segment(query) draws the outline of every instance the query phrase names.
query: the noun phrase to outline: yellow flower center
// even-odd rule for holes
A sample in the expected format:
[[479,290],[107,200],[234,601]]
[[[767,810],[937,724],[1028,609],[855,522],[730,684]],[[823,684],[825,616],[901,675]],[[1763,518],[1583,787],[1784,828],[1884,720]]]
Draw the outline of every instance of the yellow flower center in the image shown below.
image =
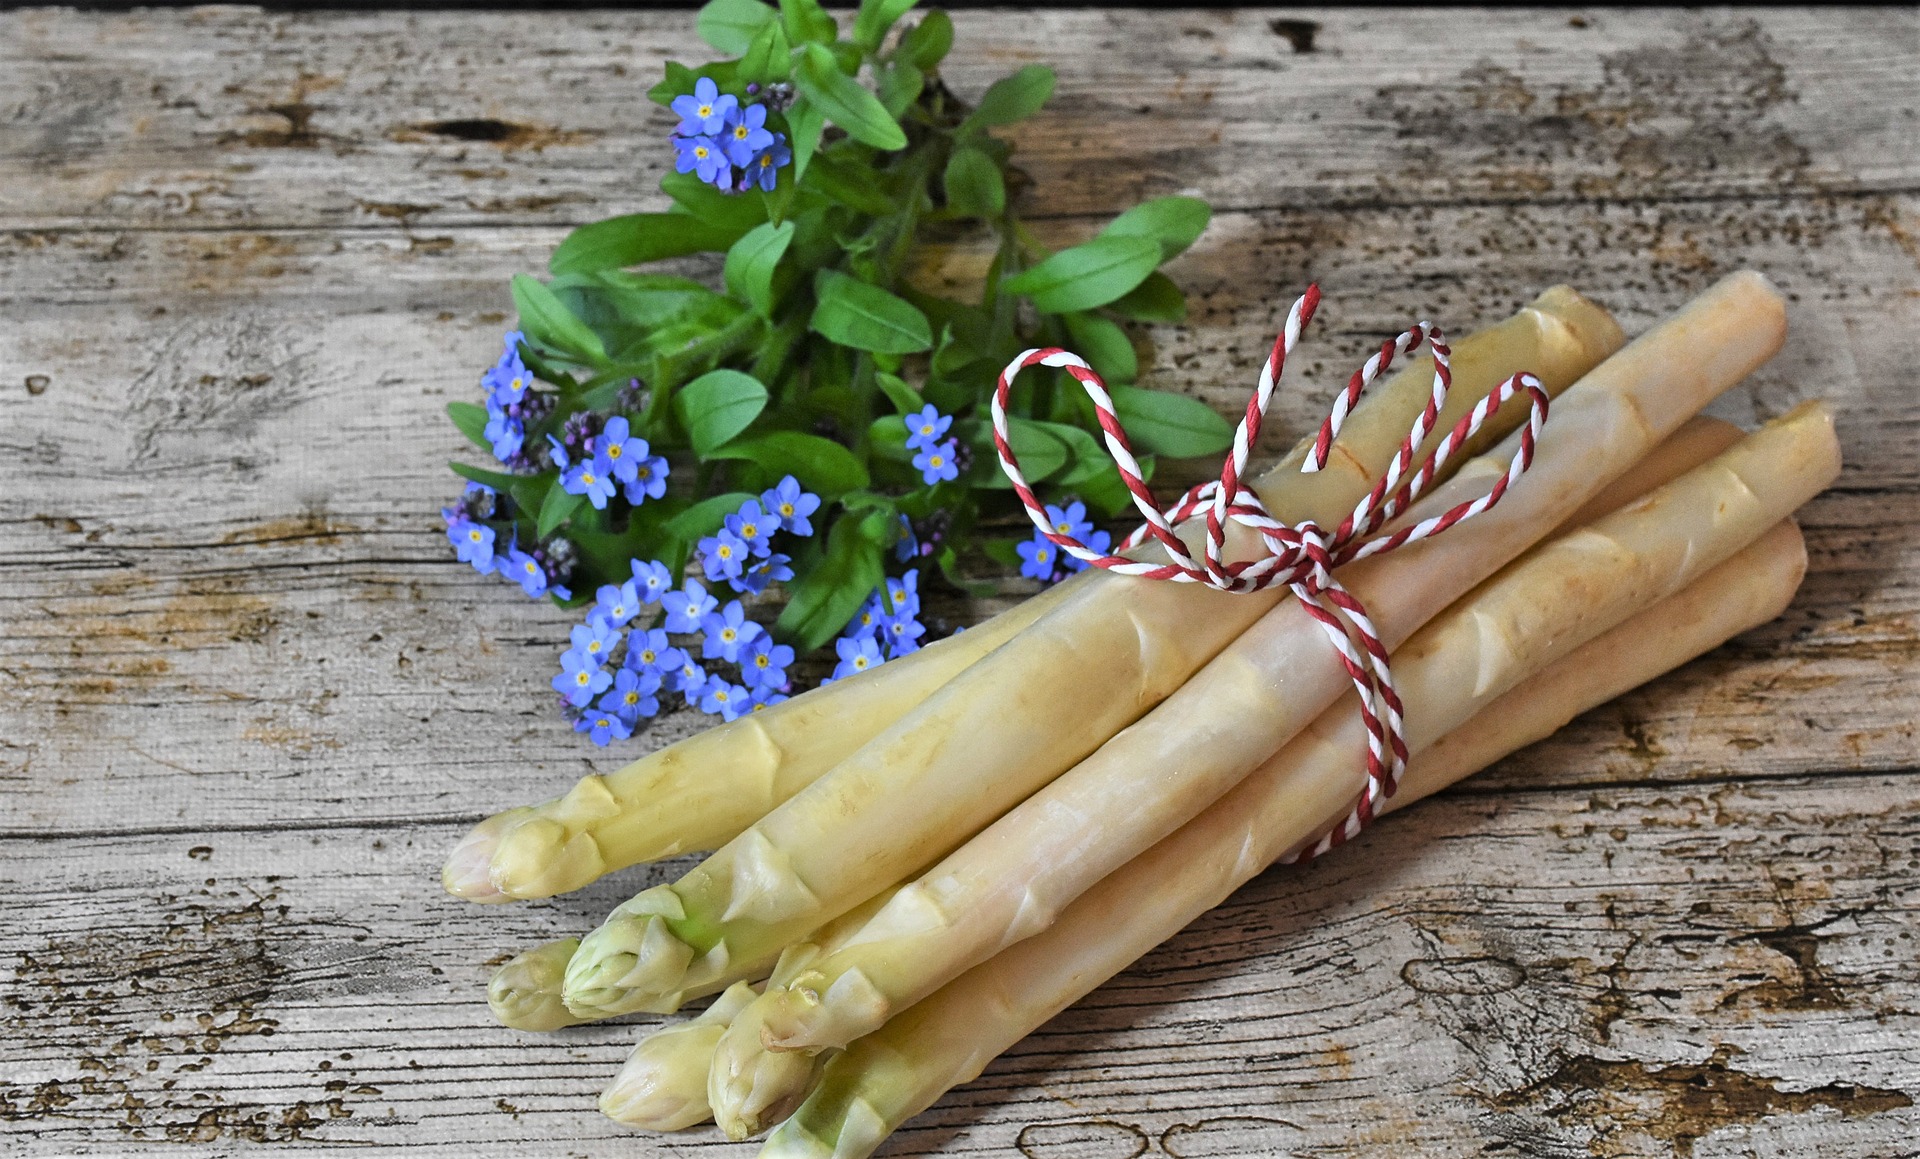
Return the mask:
[[582,670],[576,677],[576,683],[581,686],[587,686],[590,682],[590,674]]
[[759,160],[759,165],[763,168],[768,168],[773,167],[773,158],[769,155],[763,155]]
[[931,456],[929,461],[931,466],[936,469],[943,467],[946,464],[943,456],[936,454]]
[[624,449],[624,445],[617,443],[608,445],[606,452],[611,460],[620,458]]
[[741,536],[748,539],[756,537],[758,532],[757,526],[749,523],[742,527]]
[[647,649],[640,652],[640,657],[643,663],[650,665],[656,660],[656,654],[652,649]]
[[716,554],[723,560],[728,560],[732,558],[732,552],[730,546],[722,544],[717,549]]
[[637,477],[643,480],[650,479],[651,475],[650,467],[642,466],[637,469]]
[[754,663],[757,668],[766,669],[769,665],[769,657],[764,654],[754,656]]
[[729,627],[723,629],[720,634],[723,642],[730,643],[736,639],[737,633],[735,629]]
[[640,698],[637,691],[629,691],[625,696],[624,700],[627,705],[637,705]]
[[704,146],[696,146],[694,152],[696,157],[703,160],[708,156],[709,150]]
[[469,535],[470,541],[477,543],[481,541],[482,537],[482,532],[477,528],[470,530]]
[[715,692],[714,695],[716,700],[723,703],[727,702],[729,698],[729,693],[723,689]]
[[698,107],[698,113],[701,118],[710,118],[713,114],[713,105],[702,105]]
[[795,508],[793,504],[789,503],[784,503],[779,506],[779,511],[782,517],[792,517],[795,512]]
[[736,127],[734,134],[738,140],[744,141],[749,136],[749,129],[744,123]]
[[854,666],[857,670],[863,670],[868,664],[868,659],[863,655],[856,657],[853,662]]

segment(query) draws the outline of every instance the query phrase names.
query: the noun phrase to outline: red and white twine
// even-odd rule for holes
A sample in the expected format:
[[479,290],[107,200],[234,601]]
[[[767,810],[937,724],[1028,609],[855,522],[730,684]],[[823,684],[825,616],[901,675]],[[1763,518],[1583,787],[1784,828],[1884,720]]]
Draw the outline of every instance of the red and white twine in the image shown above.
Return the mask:
[[[1024,351],[1001,372],[991,403],[993,437],[1000,464],[1042,537],[1089,565],[1141,578],[1205,584],[1227,592],[1250,592],[1285,584],[1326,633],[1359,694],[1361,715],[1368,734],[1365,789],[1346,819],[1289,860],[1308,860],[1354,837],[1372,820],[1381,802],[1396,792],[1407,761],[1402,705],[1392,681],[1388,653],[1364,607],[1331,573],[1341,565],[1435,536],[1495,505],[1531,464],[1537,438],[1548,411],[1548,396],[1532,373],[1514,374],[1476,404],[1409,476],[1415,453],[1433,429],[1451,388],[1450,351],[1439,328],[1423,321],[1382,345],[1352,377],[1318,431],[1300,471],[1311,474],[1324,468],[1340,430],[1363,391],[1399,359],[1427,344],[1436,362],[1431,394],[1384,475],[1331,534],[1310,521],[1291,526],[1272,517],[1254,492],[1243,485],[1249,458],[1285,363],[1320,301],[1318,286],[1310,286],[1291,308],[1242,418],[1218,480],[1194,487],[1164,513],[1149,490],[1106,386],[1083,359],[1058,347]],[[1082,385],[1093,402],[1106,445],[1145,522],[1119,545],[1125,551],[1154,539],[1170,562],[1156,563],[1097,552],[1076,537],[1057,530],[1020,470],[1010,439],[1007,400],[1013,378],[1035,364],[1063,370]],[[1512,463],[1485,495],[1387,535],[1374,534],[1421,497],[1441,469],[1505,402],[1519,394],[1526,394],[1531,411]],[[1254,529],[1267,552],[1254,560],[1227,562],[1224,557],[1225,526],[1233,521]],[[1195,560],[1173,528],[1196,514],[1206,518],[1202,559]]]

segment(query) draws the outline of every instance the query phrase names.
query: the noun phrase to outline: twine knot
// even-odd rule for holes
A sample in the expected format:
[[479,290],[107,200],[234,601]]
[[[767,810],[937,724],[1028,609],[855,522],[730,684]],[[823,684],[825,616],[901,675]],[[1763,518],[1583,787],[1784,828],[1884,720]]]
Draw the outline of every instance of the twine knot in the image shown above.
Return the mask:
[[[1293,304],[1251,396],[1218,479],[1195,487],[1164,512],[1151,493],[1105,384],[1082,358],[1059,348],[1029,349],[1003,369],[991,400],[992,435],[1001,466],[1042,537],[1093,567],[1149,579],[1202,584],[1238,594],[1284,585],[1323,629],[1357,691],[1368,738],[1365,788],[1347,818],[1288,861],[1312,858],[1358,834],[1397,789],[1407,761],[1402,704],[1393,686],[1388,653],[1363,604],[1333,576],[1338,566],[1437,535],[1495,505],[1531,464],[1534,446],[1548,411],[1548,397],[1536,376],[1522,371],[1505,380],[1462,417],[1410,475],[1414,457],[1435,426],[1451,388],[1450,350],[1439,328],[1423,321],[1383,344],[1351,378],[1318,430],[1299,470],[1310,474],[1326,468],[1341,428],[1365,389],[1399,359],[1426,344],[1435,360],[1431,394],[1383,476],[1335,529],[1327,531],[1311,520],[1292,525],[1275,518],[1242,479],[1284,365],[1321,299],[1315,284]],[[1034,364],[1062,369],[1087,390],[1115,466],[1145,522],[1119,544],[1123,552],[1153,541],[1164,550],[1168,562],[1158,563],[1103,553],[1052,526],[1012,452],[1006,405],[1013,378]],[[1424,495],[1448,460],[1515,394],[1526,394],[1530,410],[1514,460],[1485,495],[1388,534],[1375,534]],[[1239,523],[1256,533],[1265,552],[1247,560],[1227,561],[1224,544],[1228,523]],[[1174,527],[1197,516],[1205,517],[1201,558],[1196,560]]]

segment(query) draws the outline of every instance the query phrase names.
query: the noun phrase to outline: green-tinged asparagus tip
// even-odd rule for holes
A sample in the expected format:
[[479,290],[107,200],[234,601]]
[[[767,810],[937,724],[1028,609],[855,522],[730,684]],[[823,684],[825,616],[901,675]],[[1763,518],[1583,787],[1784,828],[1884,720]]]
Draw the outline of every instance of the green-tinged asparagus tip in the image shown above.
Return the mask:
[[661,1011],[675,1007],[695,952],[671,932],[665,919],[656,913],[622,912],[624,905],[586,938],[567,965],[561,994],[567,1006],[582,1017],[607,1017],[643,1010]]
[[599,1106],[608,1117],[627,1125],[659,1131],[676,1131],[710,1119],[707,1092],[708,1066],[725,1027],[723,1023],[695,1021],[668,1027],[641,1040],[609,1087],[600,1095]]
[[574,1015],[561,1000],[561,985],[567,963],[580,944],[578,939],[566,939],[543,945],[517,955],[495,973],[488,986],[488,1003],[497,1019],[507,1026],[524,1030],[549,1031],[577,1024],[585,1020]]

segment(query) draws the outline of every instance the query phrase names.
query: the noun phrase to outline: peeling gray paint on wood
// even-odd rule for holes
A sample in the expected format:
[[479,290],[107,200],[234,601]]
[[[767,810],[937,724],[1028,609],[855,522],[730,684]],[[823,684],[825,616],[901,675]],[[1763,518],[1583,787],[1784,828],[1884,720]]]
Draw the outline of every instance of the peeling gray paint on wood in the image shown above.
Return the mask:
[[[1154,385],[1237,408],[1289,297],[1317,277],[1329,296],[1276,415],[1275,447],[1310,427],[1335,381],[1379,338],[1424,315],[1463,333],[1563,279],[1600,298],[1635,332],[1730,268],[1763,268],[1792,299],[1788,349],[1716,409],[1750,423],[1820,394],[1837,402],[1847,471],[1804,515],[1813,568],[1785,617],[1628,696],[1304,871],[1272,871],[1006,1056],[903,1132],[889,1154],[1160,1155],[1901,1155],[1920,1122],[1915,727],[1920,717],[1919,195],[1920,19],[1895,12],[1553,12],[962,14],[948,81],[965,94],[1030,58],[1060,67],[1052,110],[1017,133],[1043,234],[1070,241],[1140,197],[1194,188],[1222,210],[1174,273],[1194,302],[1189,325],[1143,330]],[[641,95],[664,57],[692,42],[685,14],[275,14],[215,9],[123,15],[0,13],[0,489],[0,1137],[8,1154],[304,1152],[366,1144],[450,1155],[750,1154],[707,1135],[632,1136],[591,1106],[637,1031],[633,1023],[530,1036],[493,1026],[480,996],[489,965],[530,942],[580,929],[673,864],[630,873],[551,903],[483,911],[438,894],[437,859],[471,819],[611,766],[544,708],[566,616],[448,561],[435,521],[461,441],[439,416],[473,385],[509,317],[506,277],[538,268],[570,223],[657,204],[663,118]],[[985,255],[964,243],[928,258],[926,280],[975,277]],[[698,722],[666,718],[643,743],[666,743]],[[992,609],[987,601],[938,608],[957,623]]]

